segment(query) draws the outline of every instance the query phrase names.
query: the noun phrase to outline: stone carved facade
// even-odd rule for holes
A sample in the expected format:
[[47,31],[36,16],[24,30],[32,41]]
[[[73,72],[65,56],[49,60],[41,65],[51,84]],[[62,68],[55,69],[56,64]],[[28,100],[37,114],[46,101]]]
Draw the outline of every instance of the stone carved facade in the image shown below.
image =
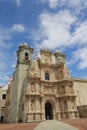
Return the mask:
[[[79,97],[77,91],[79,91],[79,83],[81,82],[85,87],[86,89],[87,81],[86,79],[84,82],[78,79],[74,79],[70,77],[69,71],[66,65],[66,56],[63,54],[57,51],[53,53],[47,49],[48,50],[40,50],[40,51],[36,59],[33,62],[32,57],[33,49],[29,47],[30,46],[23,44],[25,45],[20,46],[18,52],[18,59],[16,69],[16,71],[13,76],[12,87],[11,91],[12,95],[11,104],[10,102],[9,122],[16,122],[20,121],[25,122],[31,122],[42,121],[48,119],[57,119],[55,120],[64,119],[68,119],[77,118],[79,117],[78,113],[77,106],[79,106]],[[86,95],[84,99],[86,99],[87,97]],[[27,56],[27,58],[24,57]],[[14,105],[15,102],[15,107]]]
[[4,117],[6,117],[4,115],[5,111],[5,107],[6,97],[7,85],[6,86],[2,86],[4,87],[0,86],[0,122],[4,122],[5,121]]

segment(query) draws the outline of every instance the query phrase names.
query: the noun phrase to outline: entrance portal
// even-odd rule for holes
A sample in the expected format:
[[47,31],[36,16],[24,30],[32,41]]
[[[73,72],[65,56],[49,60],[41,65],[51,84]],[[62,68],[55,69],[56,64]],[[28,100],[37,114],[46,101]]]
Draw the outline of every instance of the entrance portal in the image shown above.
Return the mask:
[[52,104],[48,102],[45,104],[45,118],[48,120],[53,119],[53,111]]
[[5,121],[4,120],[4,117],[2,115],[1,117],[1,122]]

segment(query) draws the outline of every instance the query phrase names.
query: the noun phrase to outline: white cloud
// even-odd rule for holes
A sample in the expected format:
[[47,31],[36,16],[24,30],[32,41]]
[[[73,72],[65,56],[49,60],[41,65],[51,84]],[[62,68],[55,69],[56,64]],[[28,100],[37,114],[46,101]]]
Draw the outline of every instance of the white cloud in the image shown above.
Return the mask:
[[56,8],[58,4],[58,1],[56,0],[41,0],[41,2],[44,2],[42,3],[47,2],[48,2],[50,8]]
[[21,5],[21,0],[15,0],[18,7],[19,6]]
[[1,83],[0,81],[0,86],[4,86],[7,82],[9,80],[9,76],[7,76],[7,75],[2,73],[2,75],[0,72],[1,77],[0,75],[0,79]]
[[57,0],[49,0],[49,4],[50,8],[54,8],[57,7],[58,3]]
[[15,57],[13,53],[12,55],[13,45],[15,48],[16,43],[14,46],[14,42],[10,42],[13,41],[13,37],[12,32],[13,31],[23,32],[25,29],[22,24],[14,24],[12,28],[4,28],[0,26],[0,85],[3,84],[5,84],[7,82],[8,78],[9,77],[10,77],[13,70],[16,62],[16,57],[15,59],[16,55]]
[[4,28],[1,28],[0,26],[0,41],[4,39],[7,40],[11,39],[11,35],[9,34],[9,30]]
[[11,40],[12,40],[12,36],[10,30],[11,29],[5,28],[4,28],[0,26],[0,85],[4,85],[7,81],[9,76],[9,72],[10,74],[11,72],[10,64],[12,63],[12,59],[10,58],[14,58],[12,56],[12,54],[10,54],[12,45]]
[[[72,60],[71,60],[67,63],[72,64],[77,64],[75,65],[79,68],[77,69],[82,69],[87,68],[87,22],[86,18],[85,21],[79,21],[79,18],[77,17],[68,10],[61,10],[61,11],[53,13],[45,12],[40,15],[39,20],[40,30],[39,28],[38,34],[36,31],[35,40],[35,48],[39,49],[45,47],[43,48],[48,48],[55,49],[56,47],[60,49],[68,49],[68,47],[76,47],[76,51],[73,54]],[[72,54],[72,50],[70,53]]]
[[75,43],[79,43],[79,45],[84,45],[82,44],[87,45],[87,21],[84,22],[79,24],[79,26],[78,26],[73,34],[71,41],[71,42],[77,44]]
[[85,48],[83,48],[79,49],[73,53],[73,60],[78,61],[78,68],[81,69],[87,68],[87,47]]
[[43,3],[47,2],[50,8],[54,8],[55,9],[57,7],[68,7],[74,11],[72,12],[79,13],[80,13],[80,11],[86,8],[87,8],[87,0],[38,0],[38,1]]
[[8,80],[8,76],[9,78],[8,73],[10,68],[9,67],[9,63],[10,63],[9,59],[9,55],[6,53],[4,52],[6,51],[2,52],[4,51],[1,52],[0,50],[0,58],[1,56],[0,61],[0,85],[4,85]]
[[[68,47],[75,46],[78,44],[78,48],[79,47],[84,45],[87,46],[87,22],[86,20],[82,22],[79,22],[79,19],[69,11],[67,10],[62,10],[57,13],[50,13],[46,12],[41,14],[39,18],[40,22],[40,28],[38,32],[40,33],[37,33],[36,31],[35,40],[36,40],[35,43],[37,42],[36,47],[43,48],[41,47],[53,48],[57,48],[55,47],[61,48],[66,47],[64,48]],[[74,29],[71,27],[74,26]]]
[[64,46],[65,47],[69,45],[70,45],[70,41],[72,37],[72,36],[69,30],[70,30],[70,26],[76,21],[76,17],[74,17],[74,16],[70,14],[70,12],[66,10],[67,11],[61,11],[57,13],[51,14],[53,13],[44,13],[40,15],[40,32],[38,38],[41,38],[38,40],[41,40],[41,45],[39,45],[39,47],[43,47],[52,48]]
[[11,43],[9,43],[9,40],[11,40],[12,36],[11,37],[9,29],[4,28],[0,27],[0,50],[2,50],[4,48],[5,49],[10,47],[11,45]]
[[13,25],[11,30],[13,31],[20,32],[24,32],[25,31],[25,27],[21,24],[15,24]]
[[0,85],[5,85],[9,78],[10,77],[12,76],[12,73],[14,69],[13,67],[14,61],[16,64],[16,60],[14,59],[16,59],[12,53],[11,50],[12,48],[11,47],[8,49],[4,49],[1,51],[0,52]]

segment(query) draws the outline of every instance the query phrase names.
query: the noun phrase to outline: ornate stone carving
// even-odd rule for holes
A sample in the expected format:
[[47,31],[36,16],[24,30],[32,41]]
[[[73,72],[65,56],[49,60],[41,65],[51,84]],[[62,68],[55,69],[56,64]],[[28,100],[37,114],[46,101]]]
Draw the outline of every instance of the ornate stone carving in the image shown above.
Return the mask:
[[55,88],[53,87],[44,87],[44,94],[55,94]]
[[64,58],[59,56],[57,58],[57,63],[64,63]]
[[35,107],[35,102],[33,98],[31,101],[31,110],[33,111]]
[[35,92],[35,84],[33,83],[31,83],[31,92]]

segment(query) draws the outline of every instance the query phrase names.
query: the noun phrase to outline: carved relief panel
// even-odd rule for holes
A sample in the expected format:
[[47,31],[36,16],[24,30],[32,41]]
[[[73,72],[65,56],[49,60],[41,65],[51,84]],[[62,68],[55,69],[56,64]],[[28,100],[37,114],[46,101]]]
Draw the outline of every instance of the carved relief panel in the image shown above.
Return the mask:
[[44,89],[44,94],[55,94],[55,87],[49,86],[51,87],[45,86]]

